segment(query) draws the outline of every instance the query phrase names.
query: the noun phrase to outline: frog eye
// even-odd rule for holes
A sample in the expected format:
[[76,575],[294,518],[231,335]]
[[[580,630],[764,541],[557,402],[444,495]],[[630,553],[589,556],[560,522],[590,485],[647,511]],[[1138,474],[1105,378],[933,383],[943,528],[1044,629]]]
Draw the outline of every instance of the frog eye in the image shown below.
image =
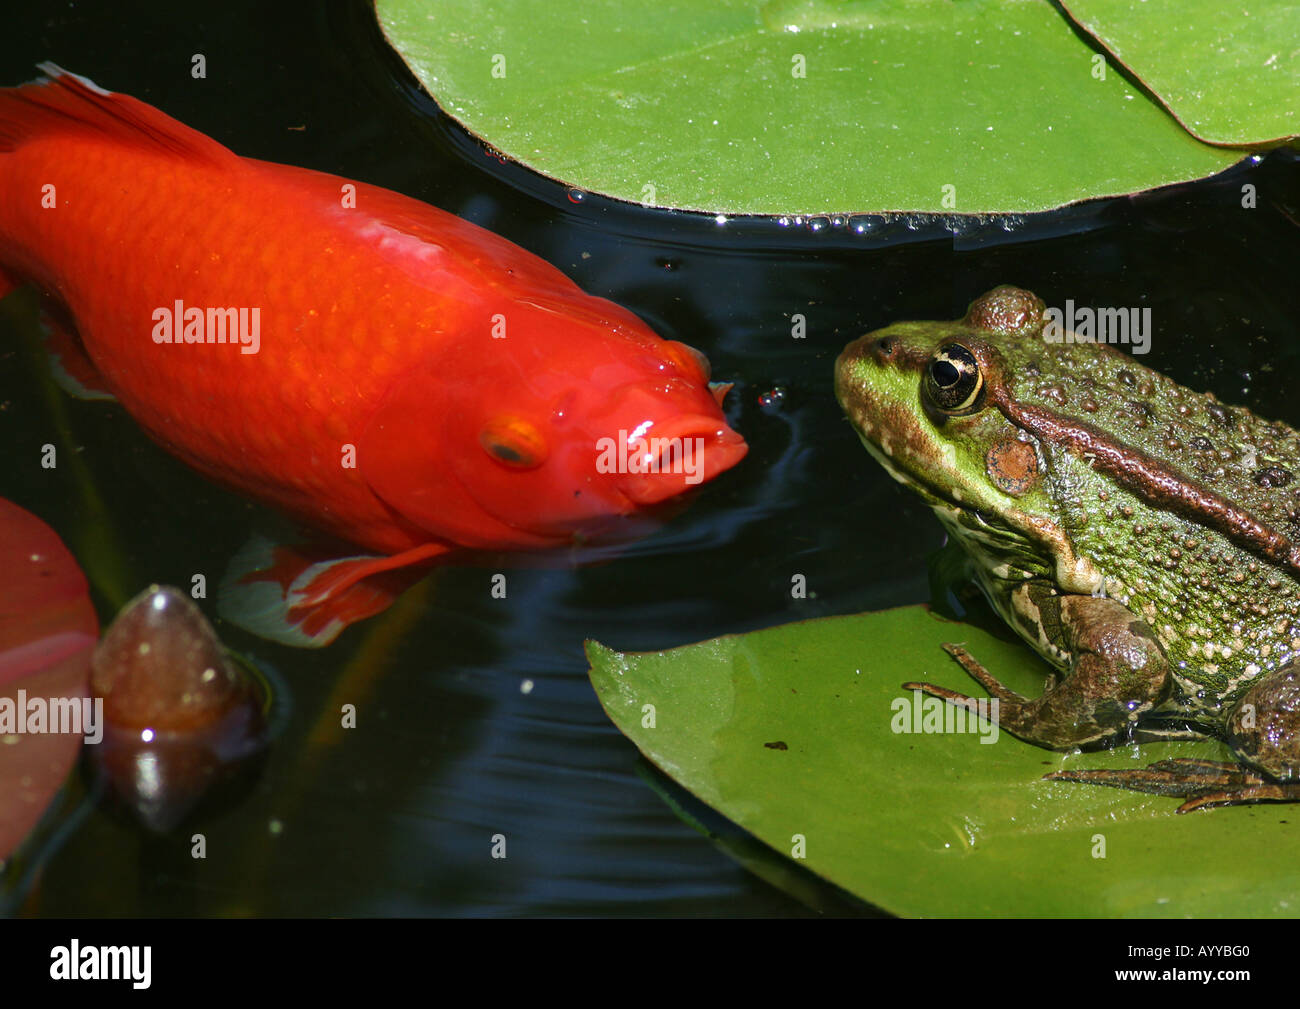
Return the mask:
[[968,410],[976,404],[983,389],[983,378],[976,358],[967,348],[959,344],[946,344],[937,351],[927,366],[924,383],[926,392],[934,404],[944,412],[953,413]]
[[548,448],[545,438],[536,426],[525,420],[514,417],[498,417],[488,421],[479,433],[479,444],[496,460],[514,469],[531,469],[543,464],[548,454]]

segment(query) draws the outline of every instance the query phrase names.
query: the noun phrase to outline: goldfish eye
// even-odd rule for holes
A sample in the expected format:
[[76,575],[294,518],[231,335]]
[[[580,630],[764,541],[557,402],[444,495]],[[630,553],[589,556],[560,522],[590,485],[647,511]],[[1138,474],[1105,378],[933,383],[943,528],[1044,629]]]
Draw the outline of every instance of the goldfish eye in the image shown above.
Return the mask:
[[500,417],[488,421],[480,432],[479,441],[484,450],[501,463],[514,469],[531,469],[541,465],[547,457],[548,451],[546,440],[536,426],[523,419],[511,417]]

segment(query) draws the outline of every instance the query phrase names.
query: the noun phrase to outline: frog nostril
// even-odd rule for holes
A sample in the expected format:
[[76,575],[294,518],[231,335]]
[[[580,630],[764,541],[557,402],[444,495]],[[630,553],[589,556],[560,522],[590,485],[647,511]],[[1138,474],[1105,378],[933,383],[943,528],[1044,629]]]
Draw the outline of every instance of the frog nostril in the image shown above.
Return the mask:
[[897,347],[897,341],[891,337],[881,337],[875,343],[875,350],[878,357],[885,358],[892,357]]

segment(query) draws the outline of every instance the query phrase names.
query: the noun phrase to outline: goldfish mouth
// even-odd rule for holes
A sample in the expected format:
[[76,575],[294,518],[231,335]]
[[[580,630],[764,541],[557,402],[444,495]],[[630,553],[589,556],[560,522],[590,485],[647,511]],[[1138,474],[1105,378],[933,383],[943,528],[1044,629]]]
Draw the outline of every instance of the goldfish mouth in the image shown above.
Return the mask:
[[619,490],[637,506],[650,506],[683,493],[710,480],[738,463],[747,454],[748,446],[743,437],[716,417],[686,415],[653,428],[638,438],[627,441],[624,465],[620,469]]

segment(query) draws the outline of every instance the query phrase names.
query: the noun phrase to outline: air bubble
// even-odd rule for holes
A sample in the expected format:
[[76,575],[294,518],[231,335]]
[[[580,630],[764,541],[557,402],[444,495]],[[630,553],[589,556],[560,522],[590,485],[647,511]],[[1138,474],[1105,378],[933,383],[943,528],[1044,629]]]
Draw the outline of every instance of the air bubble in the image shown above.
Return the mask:
[[760,407],[766,410],[776,410],[780,408],[784,401],[786,395],[786,391],[783,387],[775,386],[759,395],[758,399],[758,403]]

